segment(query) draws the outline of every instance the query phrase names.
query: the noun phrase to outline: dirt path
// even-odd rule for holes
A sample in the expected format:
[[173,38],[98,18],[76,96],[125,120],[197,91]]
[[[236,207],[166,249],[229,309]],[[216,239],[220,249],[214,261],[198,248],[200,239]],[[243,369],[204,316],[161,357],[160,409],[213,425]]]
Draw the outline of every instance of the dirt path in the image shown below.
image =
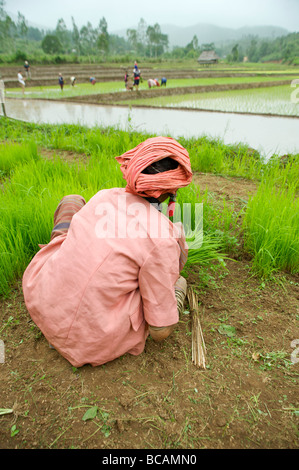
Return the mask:
[[[149,338],[144,353],[137,357],[127,355],[103,366],[97,367],[85,366],[77,370],[52,349],[28,316],[23,300],[20,282],[16,284],[11,297],[0,301],[1,316],[0,335],[5,347],[5,362],[1,364],[0,407],[13,409],[12,413],[0,416],[0,448],[52,448],[149,449],[298,448],[298,394],[297,384],[299,365],[291,363],[291,354],[297,351],[291,342],[299,337],[298,323],[299,277],[286,274],[281,283],[266,284],[251,276],[249,259],[227,261],[227,269],[203,274],[198,266],[189,273],[188,282],[197,288],[200,300],[201,322],[207,350],[207,370],[200,370],[191,362],[191,322],[187,304],[177,329],[164,343],[158,344]],[[219,198],[224,196],[232,201],[247,197],[255,188],[254,184],[244,180],[199,174],[195,181]],[[82,420],[87,410],[91,411],[91,419]]]

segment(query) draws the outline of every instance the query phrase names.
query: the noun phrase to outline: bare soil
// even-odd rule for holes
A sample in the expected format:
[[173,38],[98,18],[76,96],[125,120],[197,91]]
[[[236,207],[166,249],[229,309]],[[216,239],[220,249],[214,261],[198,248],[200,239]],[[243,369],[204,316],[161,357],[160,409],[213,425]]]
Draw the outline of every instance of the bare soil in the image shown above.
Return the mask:
[[[0,335],[5,347],[5,362],[0,365],[0,407],[13,410],[8,414],[0,415],[0,448],[15,449],[235,449],[294,449],[298,447],[298,386],[299,366],[293,340],[299,338],[298,319],[299,277],[283,272],[276,282],[267,283],[251,275],[249,257],[241,253],[227,262],[227,270],[212,270],[204,273],[200,266],[194,266],[188,276],[188,283],[198,291],[202,328],[207,350],[207,366],[205,370],[197,368],[191,361],[191,322],[187,300],[185,311],[175,332],[162,343],[156,343],[149,337],[144,352],[138,356],[127,355],[99,367],[85,366],[76,370],[50,346],[29,317],[24,304],[20,280],[15,286],[10,297],[0,301],[1,316]],[[255,184],[245,180],[198,173],[196,183],[207,188],[215,198],[224,198],[237,204],[256,189]],[[86,420],[85,412],[92,413]]]

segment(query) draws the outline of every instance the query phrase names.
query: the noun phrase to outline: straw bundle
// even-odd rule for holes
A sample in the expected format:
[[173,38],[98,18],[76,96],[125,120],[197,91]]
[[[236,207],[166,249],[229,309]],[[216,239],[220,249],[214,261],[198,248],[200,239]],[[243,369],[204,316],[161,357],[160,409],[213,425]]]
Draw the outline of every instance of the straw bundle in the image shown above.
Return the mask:
[[190,308],[190,312],[192,317],[192,361],[197,367],[205,369],[206,367],[206,359],[205,357],[206,353],[206,349],[199,317],[198,299],[197,296],[191,288],[188,288],[187,293]]

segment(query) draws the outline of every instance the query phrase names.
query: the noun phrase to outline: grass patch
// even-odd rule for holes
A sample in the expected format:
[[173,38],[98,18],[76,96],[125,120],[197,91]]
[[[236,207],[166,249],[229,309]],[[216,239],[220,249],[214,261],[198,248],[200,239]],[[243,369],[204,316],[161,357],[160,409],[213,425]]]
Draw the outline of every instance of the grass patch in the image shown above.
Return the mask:
[[38,154],[36,143],[30,140],[27,144],[0,143],[0,177],[7,176],[16,166],[21,165],[31,160],[37,160],[40,158]]
[[263,277],[268,277],[279,270],[286,270],[296,274],[299,270],[299,200],[296,194],[296,190],[294,185],[286,187],[278,187],[269,179],[264,178],[260,185],[255,196],[250,199],[245,216],[244,227],[245,249],[253,255],[253,270]]

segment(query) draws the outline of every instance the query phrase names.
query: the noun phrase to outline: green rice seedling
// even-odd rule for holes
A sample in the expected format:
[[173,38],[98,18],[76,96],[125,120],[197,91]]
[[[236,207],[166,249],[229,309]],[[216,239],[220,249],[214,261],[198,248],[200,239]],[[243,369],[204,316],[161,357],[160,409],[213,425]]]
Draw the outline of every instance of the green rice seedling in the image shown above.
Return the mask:
[[[224,231],[220,230],[221,223],[217,224],[215,221],[215,212],[219,212],[209,203],[207,191],[201,192],[200,188],[193,184],[191,184],[187,187],[179,190],[177,199],[180,210],[176,220],[176,211],[172,221],[182,221],[189,250],[186,267],[194,264],[205,266],[213,260],[223,265],[223,259],[227,258],[226,251],[229,247],[227,241]],[[185,213],[187,210],[187,216]]]
[[291,94],[292,90],[289,85],[282,85],[278,86],[236,90],[214,91],[209,91],[201,93],[187,94],[167,96],[162,96],[150,98],[142,98],[132,101],[127,101],[127,103],[136,105],[149,105],[157,107],[162,107],[173,108],[180,107],[194,109],[200,109],[216,111],[236,112],[245,113],[272,114],[295,116],[299,115],[298,106],[291,99]]
[[144,133],[132,132],[131,133],[110,127],[104,129],[100,127],[87,128],[79,125],[49,125],[45,124],[41,125],[12,120],[8,118],[2,118],[0,129],[0,139],[7,139],[20,142],[25,142],[33,140],[39,146],[52,149],[72,151],[88,155],[97,155],[100,159],[104,153],[113,158],[121,154],[139,144],[139,143],[152,135]]
[[30,140],[27,144],[19,144],[19,145],[7,143],[0,143],[0,171],[3,176],[8,175],[12,169],[18,165],[22,164],[31,160],[31,159],[36,160],[40,158],[37,149],[36,143]]
[[76,180],[76,171],[61,161],[53,161],[41,160],[39,161],[32,161],[21,167],[16,168],[10,180],[4,183],[3,190],[0,194],[0,218],[1,222],[0,229],[0,263],[1,281],[0,285],[1,295],[6,292],[8,283],[21,276],[30,259],[38,250],[38,244],[48,243],[51,231],[54,212],[59,201],[64,195],[80,189]]
[[296,196],[295,185],[287,187],[276,187],[271,179],[262,181],[256,193],[249,201],[244,221],[244,245],[246,250],[253,255],[253,259],[252,263],[254,271],[263,277],[268,277],[273,273],[279,270],[286,270],[296,274],[299,270],[299,200]]
[[192,168],[195,172],[212,173],[233,176],[242,176],[251,179],[260,179],[262,170],[265,164],[262,157],[257,152],[253,155],[252,149],[249,149],[247,145],[225,145],[221,139],[213,140],[206,136],[198,139],[181,139],[182,145],[188,149],[192,165]]
[[263,175],[264,179],[270,179],[276,186],[285,187],[294,187],[295,191],[298,191],[299,187],[299,180],[298,176],[299,172],[299,154],[292,155],[287,155],[283,157],[275,155],[272,156],[268,162],[263,168]]

